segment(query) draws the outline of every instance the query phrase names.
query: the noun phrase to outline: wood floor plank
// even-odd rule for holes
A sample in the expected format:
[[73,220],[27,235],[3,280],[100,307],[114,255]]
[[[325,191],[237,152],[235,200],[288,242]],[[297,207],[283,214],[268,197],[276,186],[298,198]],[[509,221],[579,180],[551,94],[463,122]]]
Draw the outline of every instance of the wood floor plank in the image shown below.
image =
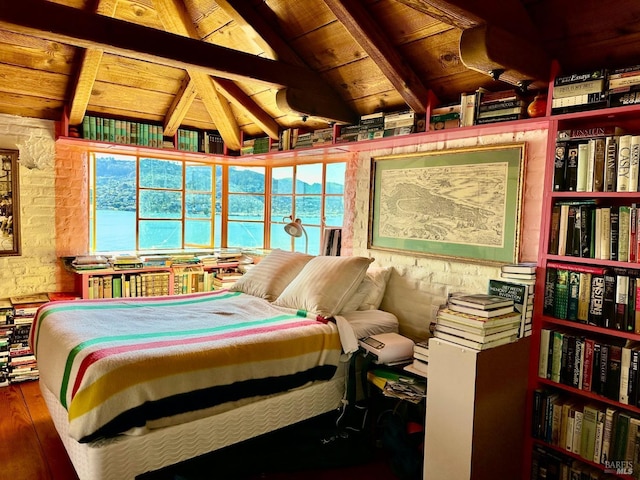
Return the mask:
[[43,452],[45,460],[50,470],[52,480],[77,480],[78,477],[69,458],[52,421],[41,393],[38,382],[34,382],[21,383],[21,389],[27,406]]
[[45,459],[35,428],[32,423],[28,407],[23,396],[19,385],[11,385],[0,389],[0,409],[2,413],[0,423],[0,442],[5,448],[0,449],[0,463],[3,473],[13,480],[53,480]]

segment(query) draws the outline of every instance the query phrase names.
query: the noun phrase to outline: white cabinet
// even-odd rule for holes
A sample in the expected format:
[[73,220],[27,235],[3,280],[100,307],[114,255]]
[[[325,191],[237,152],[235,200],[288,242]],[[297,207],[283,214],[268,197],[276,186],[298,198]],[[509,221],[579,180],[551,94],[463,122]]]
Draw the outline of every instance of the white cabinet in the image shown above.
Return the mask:
[[429,372],[427,394],[424,469],[424,480],[475,480],[516,479],[522,477],[524,447],[526,434],[527,378],[529,366],[530,336],[513,343],[483,351],[478,351],[459,346],[454,346],[434,338],[429,342]]

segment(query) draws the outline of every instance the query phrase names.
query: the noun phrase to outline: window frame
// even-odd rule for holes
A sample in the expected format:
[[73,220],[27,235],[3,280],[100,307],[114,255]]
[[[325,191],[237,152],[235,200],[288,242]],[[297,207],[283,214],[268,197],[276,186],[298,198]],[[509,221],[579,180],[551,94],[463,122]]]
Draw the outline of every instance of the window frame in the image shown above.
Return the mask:
[[[140,216],[140,191],[150,189],[140,187],[140,160],[145,158],[181,163],[183,179],[180,190],[182,199],[182,214],[178,219],[181,223],[183,248],[171,249],[134,250],[151,253],[163,251],[210,250],[221,248],[254,248],[249,246],[231,245],[229,241],[229,203],[230,195],[260,195],[264,202],[264,213],[262,221],[257,220],[251,222],[262,223],[263,249],[271,249],[271,228],[282,228],[289,221],[287,217],[298,218],[295,205],[297,197],[305,195],[319,198],[320,206],[320,222],[311,224],[303,223],[306,228],[319,229],[321,235],[325,227],[342,225],[325,225],[327,197],[343,197],[343,217],[345,192],[340,193],[327,193],[327,164],[345,163],[345,177],[349,159],[344,156],[333,158],[312,156],[303,160],[294,157],[257,159],[240,157],[212,158],[193,158],[183,155],[178,158],[148,152],[104,151],[97,149],[88,149],[88,157],[90,162],[88,181],[88,226],[91,230],[89,237],[89,252],[94,254],[103,253],[117,253],[121,251],[110,251],[96,250],[97,243],[96,200],[96,163],[98,156],[121,156],[134,158],[136,165],[136,205],[135,246],[139,248],[140,221],[145,219]],[[185,239],[187,221],[192,220],[187,215],[186,195],[191,192],[186,187],[186,169],[188,164],[212,166],[211,218],[211,246],[204,246],[188,244]],[[284,218],[272,218],[271,210],[273,197],[278,195],[272,193],[272,178],[273,168],[291,167],[293,171],[293,183],[291,197],[291,212]],[[229,192],[230,169],[234,167],[259,167],[264,169],[264,193]],[[321,164],[322,185],[320,193],[308,194],[296,192],[296,180],[299,167],[311,164]],[[296,251],[296,238],[292,237],[289,246],[291,251]],[[219,201],[221,212],[216,211]],[[220,225],[216,226],[220,215]],[[215,244],[219,237],[220,245]],[[219,188],[221,191],[217,198]]]

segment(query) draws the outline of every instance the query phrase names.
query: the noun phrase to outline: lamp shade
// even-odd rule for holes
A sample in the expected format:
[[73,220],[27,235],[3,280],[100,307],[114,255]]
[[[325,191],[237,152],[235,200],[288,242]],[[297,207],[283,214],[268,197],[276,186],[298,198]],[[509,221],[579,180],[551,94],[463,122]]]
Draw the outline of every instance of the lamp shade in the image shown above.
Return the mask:
[[301,220],[297,217],[294,221],[292,216],[284,217],[283,220],[289,219],[293,221],[287,223],[284,227],[285,232],[289,235],[295,238],[302,237],[304,234],[305,240],[305,253],[308,253],[308,237],[307,233],[302,224]]
[[285,232],[291,236],[296,237],[302,237],[304,229],[301,223],[301,219],[295,219],[295,220],[285,225],[284,228]]

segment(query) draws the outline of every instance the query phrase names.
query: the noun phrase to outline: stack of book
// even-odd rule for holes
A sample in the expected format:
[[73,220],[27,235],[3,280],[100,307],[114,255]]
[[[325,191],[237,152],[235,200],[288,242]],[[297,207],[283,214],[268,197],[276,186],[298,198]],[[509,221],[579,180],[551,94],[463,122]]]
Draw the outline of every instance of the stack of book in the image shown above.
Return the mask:
[[37,379],[39,375],[35,357],[32,350],[29,345],[28,341],[32,324],[38,309],[49,301],[47,294],[44,293],[40,294],[26,295],[10,297],[10,301],[13,307],[13,328],[9,343],[8,366],[10,383]]
[[526,110],[527,106],[525,102],[514,89],[495,92],[480,91],[476,93],[477,111],[476,120],[476,124],[480,125],[482,124],[522,119],[526,117]]
[[461,104],[455,104],[453,105],[446,105],[432,109],[429,124],[429,130],[433,131],[452,128],[456,128],[460,126],[460,120]]
[[602,68],[591,71],[558,76],[554,79],[554,83],[552,97],[552,113],[556,114],[574,112],[605,107],[608,106],[607,84],[606,80],[607,74],[607,70]]
[[110,267],[109,259],[107,257],[100,255],[82,255],[76,257],[71,260],[70,264],[73,269],[77,270],[81,270],[104,269]]
[[344,125],[339,127],[339,133],[336,139],[336,143],[341,143],[354,142],[358,140],[360,129],[360,125]]
[[377,138],[382,138],[384,135],[384,112],[377,112],[370,114],[361,116],[359,126],[358,141],[369,140]]
[[114,256],[111,260],[111,263],[114,269],[119,270],[134,269],[143,268],[143,262],[140,257],[136,255],[124,254]]
[[217,290],[229,288],[242,276],[242,273],[238,271],[234,271],[224,272],[220,272],[216,273],[212,280],[212,286],[214,290]]
[[416,113],[412,110],[404,110],[404,111],[389,113],[384,116],[384,136],[386,137],[391,136],[404,135],[412,133],[416,130],[414,130],[416,119]]
[[404,369],[411,373],[422,376],[426,378],[428,375],[428,366],[429,352],[428,345],[429,339],[421,341],[414,344],[413,351],[413,360],[411,364],[405,366]]
[[608,85],[609,106],[614,107],[629,105],[640,103],[640,65],[626,67],[612,70],[609,74]]
[[330,127],[322,129],[314,130],[311,137],[312,145],[317,146],[329,145],[333,143],[333,139],[334,135],[333,127]]
[[9,385],[9,348],[11,339],[13,332],[13,306],[9,299],[0,299],[0,387]]
[[439,310],[434,324],[430,328],[435,338],[451,343],[477,350],[484,350],[506,344],[517,340],[521,319],[520,313],[514,309],[514,300],[487,294],[457,294],[450,294],[448,304]]
[[506,265],[501,266],[501,278],[497,279],[489,279],[488,294],[514,300],[514,308],[521,314],[521,321],[518,336],[520,338],[531,335],[534,303],[535,280],[537,265],[532,262],[523,262],[519,263]]

